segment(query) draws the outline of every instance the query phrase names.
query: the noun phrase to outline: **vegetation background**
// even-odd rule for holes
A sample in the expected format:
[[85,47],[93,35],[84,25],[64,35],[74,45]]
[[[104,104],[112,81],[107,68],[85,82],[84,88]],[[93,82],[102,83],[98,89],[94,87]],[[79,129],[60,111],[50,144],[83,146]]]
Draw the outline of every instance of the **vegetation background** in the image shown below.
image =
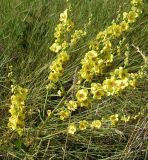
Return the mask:
[[[60,13],[66,8],[66,4],[65,0],[0,0],[0,159],[18,159],[22,160],[41,159],[51,159],[84,160],[82,159],[95,160],[97,159],[102,160],[146,160],[148,156],[147,149],[147,121],[146,112],[138,119],[130,121],[127,124],[121,123],[114,129],[104,127],[98,131],[92,131],[89,129],[84,132],[79,132],[71,137],[63,133],[68,122],[62,122],[53,117],[50,120],[42,129],[41,135],[35,138],[40,124],[44,119],[41,112],[43,107],[46,95],[45,85],[46,85],[49,72],[49,67],[55,56],[48,48],[53,43],[54,37],[54,29],[57,25]],[[118,14],[128,10],[129,6],[129,0],[70,0],[72,7],[71,17],[75,24],[75,28],[82,28],[84,24],[88,22],[89,15],[92,14],[92,22],[87,31],[87,37],[80,41],[76,47],[71,50],[73,58],[66,66],[65,74],[61,80],[67,88],[72,82],[74,72],[84,54],[87,49],[88,42],[94,38],[97,32],[102,30],[111,24],[112,20],[116,18]],[[77,120],[88,119],[88,120],[109,114],[120,113],[124,111],[132,115],[136,114],[143,109],[147,107],[148,87],[147,78],[138,81],[136,89],[124,91],[120,96],[103,99],[99,104],[95,104],[94,108],[88,111],[73,117]],[[26,110],[26,131],[25,136],[21,137],[11,133],[7,126],[9,115],[10,96],[11,96],[10,88],[11,84],[7,77],[9,71],[8,66],[13,65],[13,72],[17,83],[29,89],[29,95],[27,99]],[[130,32],[125,35],[130,45],[133,44],[138,47],[144,54],[148,53],[148,4],[146,0],[145,1],[142,14]],[[134,47],[130,52],[130,63],[129,68],[133,71],[137,70],[143,62],[140,55]],[[57,95],[52,94],[48,97],[47,104],[47,109],[58,104],[60,100]],[[119,66],[120,61],[115,65]]]

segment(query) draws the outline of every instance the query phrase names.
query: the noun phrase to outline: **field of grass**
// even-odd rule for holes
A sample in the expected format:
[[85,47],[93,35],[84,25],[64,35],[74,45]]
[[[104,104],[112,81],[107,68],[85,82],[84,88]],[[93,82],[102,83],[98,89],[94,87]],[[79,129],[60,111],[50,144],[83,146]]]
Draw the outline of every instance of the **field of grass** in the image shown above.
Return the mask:
[[[88,22],[91,15],[91,24],[86,28],[87,35],[83,38],[73,47],[69,50],[71,57],[70,61],[64,66],[64,74],[56,85],[56,89],[47,94],[46,87],[50,70],[49,68],[52,62],[55,58],[56,54],[50,51],[50,47],[54,41],[54,32],[55,28],[59,22],[59,15],[67,8],[66,0],[0,0],[0,160],[7,160],[12,159],[17,160],[58,160],[62,159],[69,160],[144,160],[148,159],[147,146],[148,127],[146,109],[147,111],[148,89],[148,81],[146,67],[144,72],[145,76],[138,80],[135,89],[127,88],[118,95],[104,97],[103,99],[93,102],[92,107],[86,110],[81,108],[67,120],[61,121],[56,114],[47,119],[48,116],[46,112],[49,110],[58,109],[64,105],[62,101],[68,90],[74,82],[76,72],[81,67],[80,62],[88,50],[88,45],[95,37],[97,33],[107,28],[118,15],[129,10],[130,0],[70,0],[71,8],[70,17],[75,25],[75,29],[82,29]],[[142,13],[129,31],[124,36],[130,47],[129,58],[129,63],[126,69],[133,73],[137,72],[144,63],[142,55],[146,56],[148,52],[148,2],[145,0],[142,9]],[[28,94],[25,103],[25,128],[24,133],[21,137],[14,131],[7,127],[10,115],[9,110],[11,102],[11,87],[12,83],[8,77],[9,69],[12,64],[13,68],[13,77],[18,85],[28,89]],[[107,124],[98,129],[94,130],[88,128],[84,131],[78,131],[73,135],[67,133],[67,127],[70,122],[78,122],[82,120],[91,121],[95,119],[99,119],[116,114],[122,114],[138,117],[131,119],[126,123],[120,121],[115,127],[111,127]],[[109,67],[109,71],[121,65],[124,57],[117,58],[113,66]],[[57,93],[59,89],[64,90],[64,96],[60,97]]]

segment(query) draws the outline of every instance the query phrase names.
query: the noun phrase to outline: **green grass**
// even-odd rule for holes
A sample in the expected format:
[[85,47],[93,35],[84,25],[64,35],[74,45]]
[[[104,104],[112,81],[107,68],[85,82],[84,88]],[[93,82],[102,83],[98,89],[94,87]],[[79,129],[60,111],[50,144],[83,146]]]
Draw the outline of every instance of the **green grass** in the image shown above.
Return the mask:
[[[98,131],[92,131],[88,129],[84,132],[77,132],[74,136],[66,135],[64,131],[67,126],[67,121],[62,123],[54,116],[46,123],[40,132],[37,139],[35,138],[45,117],[42,116],[42,113],[46,95],[45,85],[47,84],[47,79],[49,72],[49,67],[55,55],[49,51],[49,47],[52,43],[54,39],[54,29],[58,22],[59,15],[66,7],[65,0],[0,0],[0,89],[0,159],[8,160],[15,159],[27,160],[38,159],[56,159],[54,160],[62,159],[64,154],[66,160],[83,160],[87,157],[88,160],[147,160],[147,151],[146,136],[147,120],[146,113],[137,120],[133,120],[126,124],[122,123],[118,125],[116,129],[111,129],[106,126]],[[72,81],[76,68],[87,50],[89,42],[94,39],[96,34],[111,24],[112,20],[116,18],[118,14],[119,8],[121,13],[128,10],[129,6],[129,0],[71,0],[72,9],[71,16],[76,28],[82,28],[88,21],[89,14],[92,14],[92,22],[87,31],[87,35],[76,47],[71,49],[72,60],[65,66],[66,70],[65,74],[60,81],[68,88]],[[135,114],[141,110],[147,108],[148,86],[146,77],[139,81],[135,90],[125,90],[120,96],[104,98],[101,102],[94,104],[90,110],[74,115],[71,120],[77,122],[84,119],[89,120],[116,113],[121,113],[125,111],[130,114]],[[20,137],[10,132],[7,126],[9,115],[8,111],[9,107],[11,94],[10,90],[11,83],[7,77],[9,71],[8,66],[13,64],[13,72],[16,80],[19,85],[29,88],[29,93],[26,104],[26,131],[24,136]],[[133,44],[139,48],[145,56],[148,52],[147,46],[148,42],[148,3],[145,2],[142,14],[130,32],[125,35],[130,45],[130,61],[129,70],[136,71],[143,63],[141,56],[131,45]],[[58,104],[61,99],[51,93],[47,99],[46,110]],[[120,62],[117,61],[115,66],[118,66]],[[26,141],[31,143],[26,146]]]

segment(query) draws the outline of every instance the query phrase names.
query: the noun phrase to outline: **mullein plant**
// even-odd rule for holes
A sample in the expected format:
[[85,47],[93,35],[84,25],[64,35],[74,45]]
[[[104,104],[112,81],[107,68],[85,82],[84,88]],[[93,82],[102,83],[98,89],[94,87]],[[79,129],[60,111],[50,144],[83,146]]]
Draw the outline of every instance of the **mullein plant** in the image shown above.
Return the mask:
[[88,24],[89,26],[89,22],[86,26],[85,24],[83,29],[75,30],[74,29],[74,23],[68,16],[69,11],[70,13],[70,5],[68,5],[68,7],[64,12],[60,14],[60,18],[59,19],[60,23],[56,26],[54,36],[55,39],[54,43],[50,46],[50,51],[56,53],[56,57],[55,59],[50,66],[50,73],[48,77],[49,83],[46,87],[48,90],[53,88],[55,83],[59,81],[60,77],[64,74],[64,65],[70,58],[69,49],[77,43],[80,39],[86,35],[86,29]]
[[25,101],[27,96],[28,90],[28,89],[20,87],[22,86],[17,85],[15,79],[13,77],[12,66],[10,66],[10,72],[8,73],[8,77],[9,77],[12,83],[11,88],[11,94],[12,92],[11,98],[11,102],[9,112],[11,115],[9,119],[8,127],[14,131],[16,131],[21,137],[22,135],[24,130],[25,124]]
[[[68,6],[66,10],[65,10],[60,14],[59,23],[56,27],[55,30],[54,37],[55,39],[53,44],[49,47],[50,51],[51,51],[56,54],[56,56],[49,68],[50,68],[50,72],[48,78],[48,82],[49,82],[46,86],[47,92],[47,96],[49,91],[55,88],[55,85],[60,79],[64,73],[64,64],[70,60],[70,48],[74,47],[79,41],[81,39],[85,36],[86,36],[86,32],[87,28],[91,23],[91,15],[90,15],[88,23],[84,25],[82,29],[74,29],[75,27],[74,22],[69,18],[68,13],[70,13],[71,9],[69,2],[67,1]],[[59,114],[60,115],[60,119],[63,120],[64,120],[66,116],[68,118],[70,114],[70,106],[73,106],[74,102],[73,101],[69,102],[69,110],[66,108],[62,108]],[[59,89],[58,93],[59,97],[62,94],[60,90]],[[77,103],[75,107],[76,110]]]
[[[84,107],[88,109],[94,101],[100,100],[104,97],[118,95],[125,89],[129,87],[131,88],[135,88],[137,80],[143,77],[144,73],[144,68],[145,67],[141,66],[141,70],[133,73],[129,72],[126,68],[128,64],[129,44],[125,44],[126,37],[125,39],[124,33],[128,32],[132,27],[132,25],[137,19],[142,12],[143,0],[131,0],[131,7],[129,12],[124,12],[121,16],[120,13],[116,20],[113,20],[111,25],[107,27],[104,31],[100,31],[96,36],[95,40],[91,41],[87,53],[85,53],[84,58],[80,61],[81,67],[78,72],[77,83],[77,90],[74,97],[65,99],[64,98],[65,104],[62,108],[58,108],[58,114],[61,120],[69,119],[72,115],[71,113],[75,111],[80,107]],[[74,27],[74,23],[70,20],[68,16],[68,12],[70,12],[70,9],[66,9],[60,16],[60,22],[57,26],[55,30],[55,42],[50,46],[50,50],[58,55],[52,63],[50,67],[50,73],[48,78],[50,82],[47,86],[47,89],[49,89],[57,83],[64,72],[64,68],[63,66],[66,62],[70,60],[70,54],[68,53],[68,49],[79,41],[79,39],[84,37],[86,34],[86,30],[76,30],[72,32]],[[93,129],[99,129],[104,122],[104,117],[100,120],[96,119],[91,122],[88,122],[85,120],[80,121],[78,124],[73,122],[69,124],[68,129],[68,133],[73,134],[78,130],[84,130],[89,127]],[[116,56],[122,56],[122,48],[124,44],[124,59],[123,66],[119,66],[108,73],[105,72],[105,69],[113,64]],[[109,116],[107,121],[109,121],[111,126],[115,126],[119,120],[127,122],[132,118],[128,115],[121,115],[115,114]],[[104,80],[97,80],[99,76],[104,76]],[[70,38],[68,38],[68,34],[72,34]]]

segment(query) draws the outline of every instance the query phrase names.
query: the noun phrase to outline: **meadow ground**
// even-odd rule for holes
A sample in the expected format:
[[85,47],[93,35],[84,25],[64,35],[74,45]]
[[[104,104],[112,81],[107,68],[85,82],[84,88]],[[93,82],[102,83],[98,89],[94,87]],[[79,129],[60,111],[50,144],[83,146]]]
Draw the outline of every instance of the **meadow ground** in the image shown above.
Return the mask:
[[[93,130],[89,128],[84,131],[79,131],[72,135],[67,134],[66,132],[69,121],[61,121],[56,115],[51,117],[48,121],[45,121],[47,114],[44,115],[44,111],[51,110],[60,103],[61,98],[57,93],[58,90],[47,95],[46,88],[49,72],[49,66],[55,57],[55,53],[52,53],[49,48],[54,40],[54,30],[59,21],[59,14],[64,11],[67,5],[65,0],[0,0],[0,159],[4,160],[15,159],[25,160],[40,159],[44,160],[48,159],[83,160],[146,160],[148,156],[147,149],[147,119],[146,115],[148,91],[147,77],[145,76],[137,82],[135,89],[126,89],[120,95],[110,96],[102,99],[93,103],[93,107],[88,110],[79,110],[76,114],[72,115],[71,121],[78,122],[81,120],[90,120],[106,117],[113,114],[124,114],[135,117],[130,119],[127,123],[119,122],[114,128],[107,125],[102,126],[99,130]],[[88,49],[88,45],[98,32],[103,30],[110,25],[113,19],[116,19],[119,13],[123,13],[129,9],[129,4],[130,0],[70,0],[71,4],[71,9],[70,16],[75,25],[75,29],[81,29],[84,25],[88,23],[91,14],[91,25],[87,27],[87,36],[81,40],[75,47],[71,48],[70,53],[72,57],[68,63],[64,66],[65,72],[57,85],[59,89],[62,85],[65,91],[69,89],[73,81],[76,70],[80,68],[80,61],[84,56]],[[141,53],[145,56],[148,51],[147,47],[148,41],[148,4],[145,0],[143,7],[143,12],[138,19],[133,25],[129,32],[124,35],[130,46],[129,63],[127,69],[132,72],[136,72],[144,62]],[[10,71],[8,67],[13,65],[13,75],[18,85],[28,88],[29,91],[25,105],[25,134],[20,136],[16,133],[11,131],[7,124],[10,116],[9,110],[10,106],[11,88],[11,82],[7,76]],[[120,57],[112,67],[120,66],[125,57]]]

